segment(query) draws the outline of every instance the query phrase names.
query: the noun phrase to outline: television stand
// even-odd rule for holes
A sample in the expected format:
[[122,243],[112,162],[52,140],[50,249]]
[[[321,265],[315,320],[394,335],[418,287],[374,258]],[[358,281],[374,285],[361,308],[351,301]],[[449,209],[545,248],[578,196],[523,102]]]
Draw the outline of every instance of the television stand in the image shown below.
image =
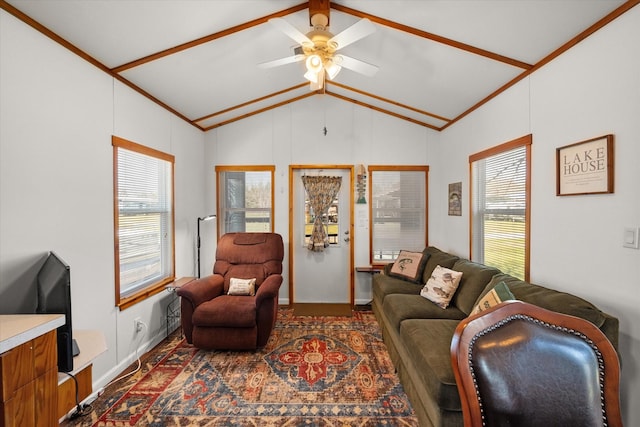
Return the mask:
[[81,402],[88,398],[93,392],[93,387],[92,368],[93,362],[98,356],[107,351],[107,347],[104,334],[99,330],[80,330],[73,329],[74,342],[77,340],[77,347],[83,350],[78,355],[73,358],[73,370],[68,373],[74,375],[78,384],[77,390],[75,381],[72,381],[70,375],[63,373],[58,373],[58,406],[57,410],[58,420],[67,415],[76,405],[76,401]]

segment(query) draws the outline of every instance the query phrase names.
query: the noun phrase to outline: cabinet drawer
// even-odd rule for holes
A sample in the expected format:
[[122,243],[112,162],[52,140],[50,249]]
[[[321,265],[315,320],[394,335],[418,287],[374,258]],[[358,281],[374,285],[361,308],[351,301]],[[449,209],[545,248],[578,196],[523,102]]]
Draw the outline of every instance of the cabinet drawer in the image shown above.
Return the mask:
[[0,355],[0,372],[2,387],[0,390],[0,400],[5,402],[13,398],[17,390],[30,382],[34,379],[34,370],[33,341],[29,341],[6,352]]
[[40,376],[53,369],[57,370],[57,332],[54,330],[38,337],[33,340],[34,348],[34,370],[35,368],[34,376]]
[[0,426],[5,427],[11,427],[34,426],[36,421],[34,408],[35,402],[35,382],[33,381],[16,390],[13,394],[12,398],[2,403],[2,418],[0,421]]

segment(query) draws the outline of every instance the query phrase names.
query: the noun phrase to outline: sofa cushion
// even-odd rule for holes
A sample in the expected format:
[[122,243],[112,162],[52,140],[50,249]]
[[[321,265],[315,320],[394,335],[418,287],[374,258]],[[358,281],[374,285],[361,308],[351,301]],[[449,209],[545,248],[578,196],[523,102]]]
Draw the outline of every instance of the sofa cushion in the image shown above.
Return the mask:
[[430,254],[425,251],[419,252],[401,250],[397,258],[388,270],[388,275],[409,281],[415,283],[421,283],[425,266]]
[[442,411],[461,411],[461,405],[451,363],[450,348],[451,342],[455,329],[459,322],[458,320],[412,319],[403,321],[400,328],[400,339],[404,345],[416,369],[411,375],[424,385],[429,395],[437,404]]
[[372,283],[373,298],[381,303],[385,299],[387,295],[394,294],[409,294],[418,295],[422,286],[417,284],[383,274],[377,274],[373,276]]
[[494,276],[481,295],[481,297],[487,293],[496,285],[502,281],[507,285],[516,299],[536,305],[546,309],[561,313],[583,318],[589,321],[599,328],[602,326],[606,318],[605,314],[591,303],[574,295],[550,289],[542,286],[529,283],[504,273]]
[[421,283],[425,284],[431,276],[436,266],[439,265],[445,268],[452,268],[455,263],[460,257],[444,252],[437,248],[432,246],[428,246],[424,251],[430,255],[425,266]]
[[443,309],[447,308],[457,289],[461,279],[462,279],[463,273],[442,267],[438,265],[434,270],[431,276],[421,291],[420,295],[436,304]]
[[453,306],[443,309],[429,301],[419,295],[396,294],[386,295],[383,304],[383,309],[391,325],[395,330],[399,330],[401,322],[408,319],[453,319],[460,320],[466,317],[466,314]]
[[452,267],[452,269],[463,273],[462,279],[451,303],[467,314],[470,314],[479,296],[483,291],[494,276],[501,272],[496,268],[487,266],[465,259],[458,259]]

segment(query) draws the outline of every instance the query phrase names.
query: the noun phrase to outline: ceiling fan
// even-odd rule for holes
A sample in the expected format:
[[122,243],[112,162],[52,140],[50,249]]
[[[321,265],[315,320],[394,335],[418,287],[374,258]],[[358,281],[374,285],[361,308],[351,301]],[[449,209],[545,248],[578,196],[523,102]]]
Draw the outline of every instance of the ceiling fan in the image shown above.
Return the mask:
[[259,64],[260,68],[269,68],[305,60],[306,72],[304,76],[310,83],[310,90],[321,90],[324,86],[325,78],[333,79],[343,67],[368,76],[374,76],[379,67],[345,55],[337,51],[369,35],[375,31],[375,26],[365,17],[335,36],[329,30],[329,0],[309,0],[309,7],[310,22],[312,29],[308,33],[304,34],[285,20],[281,18],[273,18],[268,21],[300,45],[293,50],[295,55]]

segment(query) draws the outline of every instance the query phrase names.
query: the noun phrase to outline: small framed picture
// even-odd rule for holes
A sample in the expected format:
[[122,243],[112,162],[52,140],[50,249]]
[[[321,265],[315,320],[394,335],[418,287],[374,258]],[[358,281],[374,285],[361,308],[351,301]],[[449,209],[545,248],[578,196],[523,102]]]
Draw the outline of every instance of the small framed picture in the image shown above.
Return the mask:
[[448,215],[453,216],[462,216],[462,183],[460,182],[449,184],[448,199],[448,204],[449,208],[448,211]]
[[613,135],[611,134],[565,146],[556,149],[556,196],[614,193],[614,156]]

